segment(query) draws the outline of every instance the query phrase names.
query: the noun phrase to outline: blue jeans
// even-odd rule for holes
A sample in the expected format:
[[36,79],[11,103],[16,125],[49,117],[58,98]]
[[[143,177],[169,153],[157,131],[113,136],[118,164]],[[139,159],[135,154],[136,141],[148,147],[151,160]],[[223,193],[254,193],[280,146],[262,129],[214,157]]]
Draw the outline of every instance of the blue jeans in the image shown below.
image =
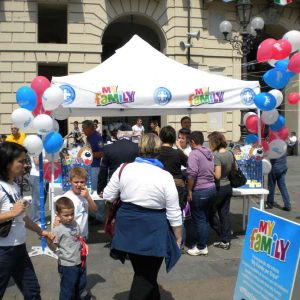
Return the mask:
[[[219,237],[221,242],[228,243],[231,241],[231,234],[230,211],[230,202],[232,195],[232,188],[229,184],[225,186],[221,186],[217,189],[217,193],[212,203],[210,210],[210,215],[209,220],[211,227],[215,230]],[[218,217],[217,215],[218,212]]]
[[216,190],[215,186],[209,188],[196,190],[192,194],[191,209],[192,219],[196,229],[197,233],[197,240],[194,241],[194,245],[196,244],[198,249],[202,250],[207,246],[209,229],[209,209],[214,197],[216,194]]
[[81,295],[85,293],[86,291],[87,280],[86,275],[86,268],[79,265],[73,266],[64,266],[58,265],[58,271],[60,275],[61,279],[60,286],[60,295],[59,299],[62,300],[77,300],[81,299]]
[[39,181],[39,176],[36,176],[30,175],[29,179],[32,191],[32,195],[31,214],[31,219],[35,222],[39,222],[40,220],[40,200]]
[[267,199],[267,203],[271,208],[274,204],[274,202],[276,183],[277,183],[279,189],[282,197],[283,198],[284,206],[288,208],[292,207],[291,206],[290,200],[288,192],[285,181],[285,176],[287,172],[287,169],[274,168],[273,167],[271,171],[268,175],[268,185],[269,193]]
[[9,282],[10,277],[12,277],[23,295],[25,300],[41,300],[40,291],[40,287],[31,261],[28,255],[25,244],[16,246],[0,246],[0,299],[2,299],[6,289]]

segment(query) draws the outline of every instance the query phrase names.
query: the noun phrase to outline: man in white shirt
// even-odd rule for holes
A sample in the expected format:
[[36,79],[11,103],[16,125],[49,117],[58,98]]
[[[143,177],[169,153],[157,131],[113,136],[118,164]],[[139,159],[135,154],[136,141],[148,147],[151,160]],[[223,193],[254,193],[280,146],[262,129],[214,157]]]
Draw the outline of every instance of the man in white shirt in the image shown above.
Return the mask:
[[287,142],[288,150],[287,148],[288,155],[297,155],[297,137],[295,132],[293,130],[290,134],[290,135],[287,140]]
[[133,142],[138,143],[139,143],[139,141],[144,132],[144,128],[142,124],[142,119],[140,118],[138,118],[135,125],[132,128],[133,133],[132,140]]

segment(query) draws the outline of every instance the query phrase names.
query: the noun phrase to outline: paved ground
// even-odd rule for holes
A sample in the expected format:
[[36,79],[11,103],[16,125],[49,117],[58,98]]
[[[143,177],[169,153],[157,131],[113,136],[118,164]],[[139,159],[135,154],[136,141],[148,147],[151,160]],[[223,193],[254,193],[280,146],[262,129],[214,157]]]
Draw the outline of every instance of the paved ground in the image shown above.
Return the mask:
[[[208,257],[192,257],[186,254],[182,256],[181,260],[169,274],[166,273],[163,267],[159,275],[159,280],[162,296],[162,300],[169,300],[173,299],[180,300],[198,299],[205,300],[228,300],[232,299],[237,274],[239,265],[239,261],[243,244],[244,233],[242,230],[242,203],[241,198],[233,198],[231,208],[231,214],[233,233],[232,248],[228,251],[214,248],[211,244],[215,237],[212,232]],[[117,261],[112,260],[109,256],[109,250],[105,247],[107,239],[100,226],[91,226],[92,236],[89,242],[90,250],[90,254],[88,260],[88,282],[93,294],[99,299],[104,300],[123,300],[127,299],[133,273],[129,261],[123,265]],[[45,255],[32,258],[41,286],[43,299],[47,300],[58,299],[59,284],[59,280],[56,268],[57,264],[56,260]],[[279,206],[269,211],[271,212],[299,223],[300,219],[299,185],[300,179],[300,157],[289,157],[289,169],[286,181],[289,189],[293,208],[291,212],[282,211]],[[12,282],[3,299],[22,299],[18,290]],[[39,245],[39,241],[33,234],[29,233],[27,240],[28,248],[34,245]],[[276,199],[277,203],[282,206],[281,196],[276,192]]]

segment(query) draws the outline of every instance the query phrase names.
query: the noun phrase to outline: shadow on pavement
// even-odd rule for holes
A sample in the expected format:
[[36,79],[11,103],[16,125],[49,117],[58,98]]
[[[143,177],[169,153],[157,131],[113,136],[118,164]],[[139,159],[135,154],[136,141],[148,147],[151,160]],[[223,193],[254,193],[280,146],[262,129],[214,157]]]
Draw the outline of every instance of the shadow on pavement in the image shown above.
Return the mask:
[[[175,300],[175,299],[169,291],[164,290],[162,286],[159,285],[161,297],[161,299],[166,300]],[[125,291],[127,292],[123,292],[115,294],[113,297],[114,300],[127,300],[129,295],[129,291]]]

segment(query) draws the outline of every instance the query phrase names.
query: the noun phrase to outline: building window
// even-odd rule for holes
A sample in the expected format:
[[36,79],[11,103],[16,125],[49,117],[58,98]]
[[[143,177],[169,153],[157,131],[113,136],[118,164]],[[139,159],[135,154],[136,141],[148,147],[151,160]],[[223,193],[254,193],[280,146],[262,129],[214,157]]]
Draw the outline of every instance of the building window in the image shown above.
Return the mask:
[[38,4],[38,43],[50,43],[67,44],[67,5],[58,5]]

